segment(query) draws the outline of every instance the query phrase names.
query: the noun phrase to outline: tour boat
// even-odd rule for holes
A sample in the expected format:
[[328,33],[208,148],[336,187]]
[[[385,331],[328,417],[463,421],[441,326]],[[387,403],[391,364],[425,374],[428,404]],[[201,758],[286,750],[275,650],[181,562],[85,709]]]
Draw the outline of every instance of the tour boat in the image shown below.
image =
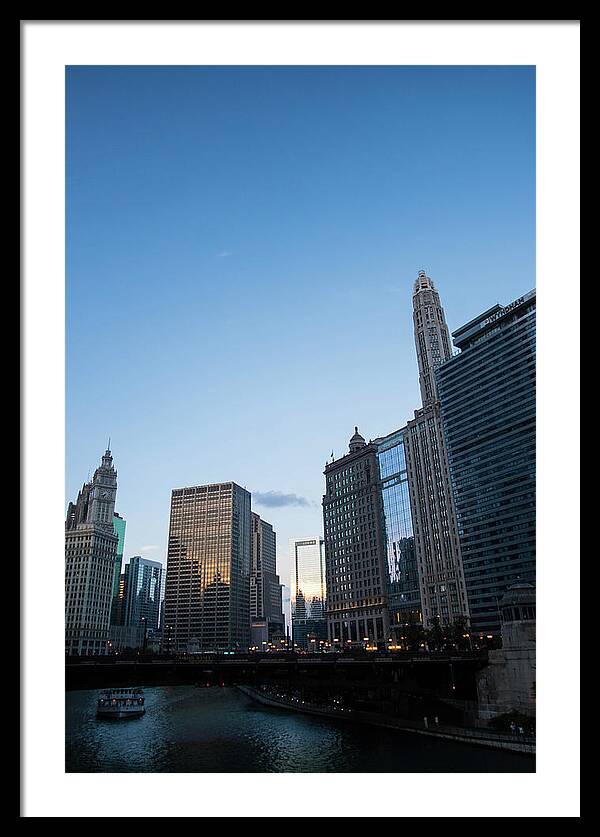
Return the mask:
[[97,704],[97,717],[121,719],[126,718],[138,717],[144,714],[145,710],[143,690],[138,688],[115,688],[106,690],[101,692]]

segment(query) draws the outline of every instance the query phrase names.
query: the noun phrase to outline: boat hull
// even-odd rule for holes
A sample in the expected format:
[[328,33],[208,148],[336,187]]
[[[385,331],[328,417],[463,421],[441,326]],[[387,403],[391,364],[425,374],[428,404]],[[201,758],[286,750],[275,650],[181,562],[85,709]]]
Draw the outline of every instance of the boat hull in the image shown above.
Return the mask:
[[97,717],[100,718],[117,719],[134,718],[139,717],[146,713],[143,707],[142,709],[124,710],[125,709],[113,710],[97,710]]

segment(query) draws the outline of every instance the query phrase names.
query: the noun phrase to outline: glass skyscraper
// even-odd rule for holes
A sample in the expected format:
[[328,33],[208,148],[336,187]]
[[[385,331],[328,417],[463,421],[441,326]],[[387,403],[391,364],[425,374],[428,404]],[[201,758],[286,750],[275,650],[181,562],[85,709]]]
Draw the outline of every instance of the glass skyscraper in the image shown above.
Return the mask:
[[157,631],[159,626],[161,600],[163,585],[163,567],[161,563],[148,560],[134,555],[125,567],[125,612],[124,625],[129,626],[141,626],[143,622],[145,629],[149,631]]
[[248,650],[250,640],[251,494],[237,484],[230,482],[177,489],[172,491],[167,563],[165,602],[165,632],[170,649],[184,651]]
[[388,572],[388,607],[390,614],[390,630],[399,634],[403,625],[422,622],[421,598],[411,511],[405,448],[405,427],[373,442],[377,447],[385,532],[385,548]]
[[291,603],[292,633],[293,645],[306,650],[310,650],[327,639],[327,633],[325,612],[326,590],[324,539],[319,536],[290,540],[290,549],[292,558]]
[[113,529],[118,538],[117,547],[117,555],[115,563],[113,578],[113,588],[111,614],[111,624],[123,624],[123,615],[119,593],[123,563],[124,545],[126,522],[118,513],[114,512],[113,519]]
[[439,367],[436,377],[447,447],[452,488],[454,496],[471,622],[474,629],[496,633],[500,630],[499,602],[508,587],[518,581],[535,583],[535,422],[535,345],[536,293],[531,291],[505,307],[494,306],[453,333],[453,340],[460,353]]
[[262,647],[262,643],[277,640],[280,646],[285,636],[281,588],[279,577],[276,572],[276,535],[271,524],[261,519],[259,515],[252,511],[251,516],[252,533],[251,538],[250,602],[250,615],[252,627],[251,645]]

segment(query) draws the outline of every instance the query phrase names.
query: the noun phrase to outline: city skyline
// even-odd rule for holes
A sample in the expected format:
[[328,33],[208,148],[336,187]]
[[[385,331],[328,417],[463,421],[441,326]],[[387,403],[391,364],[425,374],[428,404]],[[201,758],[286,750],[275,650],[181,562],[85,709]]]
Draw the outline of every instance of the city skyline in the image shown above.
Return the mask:
[[[271,816],[290,816],[289,791],[307,783],[318,815],[337,816],[345,795],[364,816],[579,816],[579,791],[578,754],[579,667],[570,637],[555,628],[547,603],[560,599],[567,554],[578,619],[579,547],[579,257],[580,21],[51,21],[21,20],[22,246],[22,753],[21,816],[135,816],[149,783],[166,787],[152,802],[156,816],[265,815],[264,782],[275,772],[284,790],[269,802]],[[323,534],[322,503],[327,461],[343,458],[354,429],[375,446],[380,470],[390,617],[415,612],[421,520],[417,519],[407,432],[421,401],[409,293],[421,269],[439,289],[449,333],[475,340],[435,372],[452,490],[469,606],[479,623],[392,631],[403,647],[354,648],[303,659],[301,652],[210,654],[212,659],[176,658],[158,633],[118,624],[127,568],[135,554],[166,567],[170,495],[181,487],[234,481],[252,494],[251,509],[274,526],[278,575],[290,585],[288,539]],[[84,657],[62,647],[71,609],[79,610],[76,575],[84,571],[117,601],[108,659],[90,658],[104,637],[88,636]],[[98,529],[89,545],[81,516],[108,438],[119,480],[112,531]],[[575,426],[562,492],[553,479],[557,420],[567,408]],[[51,450],[66,462],[61,486],[39,498],[39,473]],[[532,518],[529,498],[532,438],[535,445],[535,582],[524,581]],[[141,704],[146,713],[115,724],[99,691],[115,689],[116,706]],[[516,393],[510,375],[519,342],[534,345],[522,366]],[[521,420],[515,399],[531,402],[534,381],[536,430]],[[392,793],[372,803],[381,780],[406,785],[402,803]],[[540,309],[528,321],[520,301],[537,288]],[[104,594],[92,583],[92,611],[107,611]],[[557,720],[570,699],[574,709],[565,725]],[[63,536],[67,576],[57,571]],[[288,614],[292,590],[284,585],[281,603]],[[499,638],[482,607],[502,622]],[[516,415],[519,440],[506,442]]]
[[[453,351],[442,302],[430,277],[420,270],[413,288],[414,335],[422,403],[406,426],[367,443],[355,425],[348,452],[326,461],[322,537],[290,541],[294,561],[292,577],[292,640],[296,648],[310,642],[351,643],[403,640],[407,626],[469,625],[476,630],[500,632],[500,598],[511,583],[535,580],[535,289],[504,306],[495,305],[452,332]],[[252,649],[285,641],[282,619],[282,591],[276,565],[276,535],[271,524],[249,509],[252,495],[234,482],[172,489],[168,569],[172,590],[168,628],[180,649],[224,647],[233,640],[209,638],[226,613],[237,638],[238,617],[252,625]],[[101,463],[67,508],[67,605],[87,626],[89,618],[69,590],[89,561],[92,582],[104,573],[81,533],[92,523],[117,538],[109,595],[112,600],[110,625],[132,625],[132,597],[147,587],[132,564],[158,572],[156,590],[152,593],[154,630],[158,629],[162,565],[134,555],[120,577],[126,521],[114,509],[118,487],[109,442]],[[457,366],[470,372],[446,391],[446,382]],[[120,620],[121,578],[127,600],[125,621]],[[318,556],[306,560],[299,552],[316,546]],[[462,548],[473,558],[463,575]],[[467,576],[470,583],[469,606],[464,584]],[[128,641],[116,631],[115,644]],[[473,484],[480,484],[481,496],[473,493]],[[457,445],[452,426],[460,426]],[[198,602],[190,609],[190,590]],[[75,539],[69,548],[69,533],[75,530]],[[205,625],[205,607],[213,614]],[[231,497],[244,497],[239,508]],[[224,604],[231,594],[238,604]],[[498,460],[491,472],[487,459]],[[466,479],[459,466],[466,464]],[[72,643],[67,629],[67,650]],[[482,532],[481,519],[489,519]]]
[[[278,531],[278,572],[287,585],[290,576],[289,539],[321,531],[322,468],[332,449],[340,455],[355,424],[374,439],[407,422],[419,402],[409,294],[417,271],[423,267],[441,292],[450,331],[497,302],[505,305],[534,284],[534,69],[529,67],[135,68],[77,68],[67,70],[67,498],[75,495],[108,434],[122,474],[116,510],[127,519],[124,561],[137,554],[165,564],[170,489],[233,479],[252,493],[254,507]],[[90,353],[98,352],[110,372],[114,410],[103,416],[87,373]],[[343,382],[346,375],[369,371],[370,391],[358,406]],[[351,337],[358,330],[379,333],[389,345],[356,346]],[[103,305],[108,312],[98,333],[89,317]],[[284,196],[289,210],[283,220],[280,210]],[[222,156],[215,171],[211,167],[218,149]],[[248,140],[241,149],[236,131]],[[182,154],[172,157],[175,141]],[[329,198],[316,204],[317,192]]]
[[[314,531],[323,530],[322,506],[306,502],[306,498],[301,497],[293,493],[287,494],[280,492],[254,493],[250,491],[254,503],[259,510],[265,508],[272,517],[277,520],[277,509],[288,506],[295,506],[316,508],[319,523]],[[293,578],[293,550],[290,546],[295,540],[307,537],[307,535],[302,535],[298,538],[290,537],[286,549],[278,545],[276,555],[277,571],[283,579],[281,583],[286,587],[288,581]],[[165,571],[167,564],[166,545],[164,554],[160,553],[158,545],[147,545],[142,547],[143,551],[152,555],[152,559],[162,564]],[[128,564],[133,557],[144,557],[137,554],[134,549],[126,549],[121,554],[122,567]],[[520,297],[502,304],[497,303],[489,308],[489,311],[502,311],[506,306],[507,310],[522,298]],[[450,329],[450,335],[454,331],[461,332],[465,326],[458,326]],[[67,496],[65,500],[68,515],[72,503]],[[397,433],[406,433],[406,426],[400,431],[385,434],[385,436],[393,436]],[[91,469],[88,469],[88,478],[83,484],[83,490],[89,483]],[[121,534],[118,548],[123,549],[124,534]],[[343,457],[345,453],[342,442],[341,450],[336,458]],[[383,437],[372,436],[374,442],[380,442]],[[415,356],[415,369],[418,377],[418,360]],[[415,282],[419,281],[424,272],[419,270],[419,274]],[[191,488],[194,484],[179,487],[183,488]],[[324,481],[321,498],[325,492],[325,486]],[[119,518],[120,514],[115,510],[115,518]],[[454,357],[458,350],[453,347]],[[414,421],[413,417],[409,417],[408,421]],[[166,539],[168,540],[168,523]],[[243,489],[248,490],[244,484]],[[420,410],[420,406],[415,409]]]

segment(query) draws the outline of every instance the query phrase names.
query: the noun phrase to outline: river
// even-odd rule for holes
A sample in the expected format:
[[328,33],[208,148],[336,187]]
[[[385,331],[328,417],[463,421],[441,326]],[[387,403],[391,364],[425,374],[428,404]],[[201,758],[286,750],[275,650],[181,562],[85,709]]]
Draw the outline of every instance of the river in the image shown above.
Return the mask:
[[71,691],[66,693],[66,772],[76,772],[456,772],[535,772],[535,759],[530,756],[479,747],[381,728],[327,719],[259,705],[234,688],[174,686],[145,688],[146,714],[140,718],[116,721],[95,718],[97,690]]

